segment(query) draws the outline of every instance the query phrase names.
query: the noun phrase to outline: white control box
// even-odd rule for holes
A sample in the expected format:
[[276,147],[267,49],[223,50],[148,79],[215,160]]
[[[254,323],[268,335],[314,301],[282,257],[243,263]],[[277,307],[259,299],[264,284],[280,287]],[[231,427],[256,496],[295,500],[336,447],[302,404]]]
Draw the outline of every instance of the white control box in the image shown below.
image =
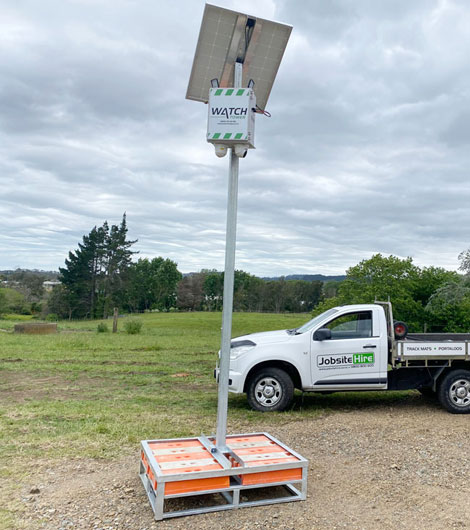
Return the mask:
[[245,144],[250,148],[254,148],[254,132],[255,120],[256,98],[253,89],[245,88],[210,88],[209,99],[208,105],[209,109],[208,122],[207,141],[214,144],[220,144],[230,146],[238,144]]

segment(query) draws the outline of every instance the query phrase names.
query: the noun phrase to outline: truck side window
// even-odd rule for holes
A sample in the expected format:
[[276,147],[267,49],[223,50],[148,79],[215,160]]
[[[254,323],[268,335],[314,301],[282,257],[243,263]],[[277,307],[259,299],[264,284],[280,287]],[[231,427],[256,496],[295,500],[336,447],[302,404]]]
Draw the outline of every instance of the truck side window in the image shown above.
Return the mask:
[[350,313],[346,315],[343,315],[329,322],[325,327],[331,330],[332,335],[331,339],[334,340],[342,339],[363,338],[372,337],[372,311],[361,311],[363,312]]

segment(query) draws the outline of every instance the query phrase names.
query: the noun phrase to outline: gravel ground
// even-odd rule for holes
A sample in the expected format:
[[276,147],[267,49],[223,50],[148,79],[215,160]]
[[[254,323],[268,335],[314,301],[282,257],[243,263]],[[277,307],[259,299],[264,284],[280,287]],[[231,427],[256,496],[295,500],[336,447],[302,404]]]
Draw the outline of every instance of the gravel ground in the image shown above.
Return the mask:
[[[417,394],[392,406],[381,404],[349,410],[336,411],[313,420],[297,421],[280,425],[276,421],[271,429],[266,430],[309,460],[308,501],[220,512],[155,522],[138,475],[138,448],[136,454],[111,463],[77,459],[52,468],[45,462],[40,462],[34,474],[33,483],[23,490],[24,515],[22,522],[25,528],[117,530],[183,529],[202,530],[221,528],[225,530],[266,528],[287,529],[418,529],[437,530],[470,527],[470,487],[467,481],[470,474],[469,416],[450,415],[432,401],[427,401]],[[229,432],[253,432],[253,426],[229,425]]]

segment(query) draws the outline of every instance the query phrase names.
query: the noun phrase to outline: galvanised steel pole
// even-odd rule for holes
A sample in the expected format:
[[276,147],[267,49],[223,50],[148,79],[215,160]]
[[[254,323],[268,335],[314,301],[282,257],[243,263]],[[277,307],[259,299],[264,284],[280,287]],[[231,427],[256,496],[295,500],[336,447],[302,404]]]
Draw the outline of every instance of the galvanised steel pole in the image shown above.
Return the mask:
[[[227,449],[226,444],[228,397],[230,354],[232,323],[235,261],[238,190],[239,158],[235,153],[235,149],[233,146],[230,150],[230,157],[227,214],[226,231],[225,267],[224,278],[223,305],[221,347],[221,355],[219,369],[218,396],[216,447],[222,452]],[[234,66],[234,89],[242,86],[242,63],[236,62]]]

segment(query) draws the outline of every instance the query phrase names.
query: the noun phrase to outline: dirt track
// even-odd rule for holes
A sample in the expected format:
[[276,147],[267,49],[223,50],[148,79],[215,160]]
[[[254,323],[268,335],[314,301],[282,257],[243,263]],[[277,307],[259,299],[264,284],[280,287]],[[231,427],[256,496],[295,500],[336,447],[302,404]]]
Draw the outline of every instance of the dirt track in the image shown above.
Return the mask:
[[[138,475],[138,453],[111,464],[76,460],[65,464],[59,469],[51,469],[45,461],[38,468],[34,484],[41,492],[32,495],[30,486],[22,492],[26,508],[24,528],[69,529],[188,529],[249,529],[258,528],[301,529],[449,529],[470,527],[470,442],[470,416],[450,415],[432,401],[426,400],[416,393],[392,406],[380,403],[351,410],[337,411],[314,420],[298,421],[274,426],[269,432],[309,459],[309,481],[307,501],[201,515],[155,522]],[[229,432],[251,432],[254,426],[229,425]]]

